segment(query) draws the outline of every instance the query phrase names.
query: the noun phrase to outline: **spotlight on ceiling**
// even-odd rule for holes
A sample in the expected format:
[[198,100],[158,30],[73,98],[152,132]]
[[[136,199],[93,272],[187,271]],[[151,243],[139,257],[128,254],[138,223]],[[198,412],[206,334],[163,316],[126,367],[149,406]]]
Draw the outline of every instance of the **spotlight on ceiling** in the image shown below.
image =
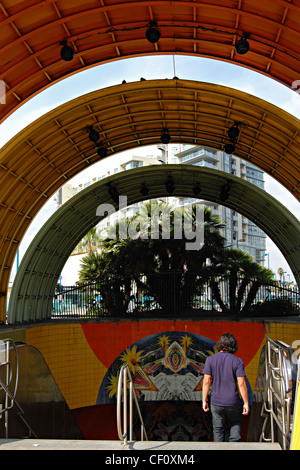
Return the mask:
[[167,144],[170,143],[171,139],[171,137],[168,132],[168,129],[164,128],[161,135],[160,139],[163,144]]
[[149,192],[149,188],[144,184],[146,183],[143,183],[141,188],[140,193],[144,196],[148,196]]
[[221,202],[225,202],[227,201],[229,197],[229,193],[231,188],[231,181],[225,181],[227,182],[223,184],[220,190],[220,193],[219,198]]
[[231,154],[235,152],[236,145],[240,132],[240,128],[243,127],[248,127],[248,122],[244,121],[234,121],[234,124],[230,127],[228,131],[227,131],[230,142],[230,143],[225,144],[224,149],[224,150],[227,154]]
[[110,183],[108,183],[108,192],[112,199],[115,203],[119,203],[119,195],[118,191],[115,186],[114,186]]
[[71,61],[74,57],[74,51],[71,46],[68,46],[67,41],[68,40],[64,40],[59,43],[63,46],[61,49],[60,54],[61,58],[65,61]]
[[108,154],[108,153],[107,149],[103,146],[102,145],[97,148],[97,153],[101,158],[105,158]]
[[224,149],[225,153],[230,155],[230,154],[234,153],[236,148],[234,144],[235,143],[227,143],[226,145],[225,143]]
[[147,30],[146,31],[146,36],[147,40],[151,43],[156,43],[159,41],[161,34],[161,33],[157,25],[157,22],[155,21],[151,21]]
[[235,121],[234,125],[231,126],[228,131],[228,135],[231,140],[234,140],[238,138],[239,134],[240,131],[239,126],[241,123],[237,121]]
[[250,36],[250,34],[244,32],[241,38],[236,42],[235,49],[237,53],[241,55],[245,54],[249,51],[250,47],[248,40],[247,40]]
[[87,128],[87,129],[89,133],[89,138],[93,143],[94,141],[94,143],[98,141],[100,137],[99,133],[92,127],[94,126],[90,126],[88,127]]
[[175,189],[175,185],[172,177],[170,175],[165,183],[165,186],[168,194],[173,194]]
[[196,196],[200,195],[202,191],[199,183],[197,183],[193,188],[193,194]]

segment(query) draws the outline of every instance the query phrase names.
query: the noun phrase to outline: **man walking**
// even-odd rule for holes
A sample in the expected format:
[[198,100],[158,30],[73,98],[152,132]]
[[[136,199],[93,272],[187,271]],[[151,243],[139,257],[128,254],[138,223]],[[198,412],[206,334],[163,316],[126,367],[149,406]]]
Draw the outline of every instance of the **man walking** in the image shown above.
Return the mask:
[[[214,442],[223,442],[225,439],[225,432],[229,431],[229,442],[238,442],[241,438],[241,431],[242,415],[248,415],[249,411],[248,393],[246,381],[246,377],[243,360],[233,355],[239,349],[235,338],[231,333],[226,333],[220,337],[216,346],[218,353],[208,357],[203,371],[202,403],[203,411],[208,412],[211,408],[213,426]],[[208,403],[208,394],[212,384],[211,399],[210,406]],[[243,401],[243,405],[240,398],[239,392]]]

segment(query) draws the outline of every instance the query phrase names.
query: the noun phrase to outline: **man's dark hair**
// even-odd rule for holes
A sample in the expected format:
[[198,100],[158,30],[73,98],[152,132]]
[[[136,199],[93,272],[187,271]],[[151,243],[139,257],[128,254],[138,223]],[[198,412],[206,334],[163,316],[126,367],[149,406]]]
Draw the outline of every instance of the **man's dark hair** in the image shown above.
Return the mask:
[[236,340],[234,336],[230,333],[224,333],[219,339],[216,345],[216,347],[218,351],[222,351],[234,354],[238,349],[238,345]]

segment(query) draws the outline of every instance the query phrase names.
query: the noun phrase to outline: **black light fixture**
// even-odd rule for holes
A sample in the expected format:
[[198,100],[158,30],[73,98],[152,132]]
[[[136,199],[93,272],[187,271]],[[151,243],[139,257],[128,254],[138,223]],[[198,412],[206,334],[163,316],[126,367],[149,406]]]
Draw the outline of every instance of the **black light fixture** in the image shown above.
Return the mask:
[[103,146],[102,145],[97,148],[97,153],[101,158],[105,158],[108,154],[108,153],[107,149]]
[[96,142],[98,141],[100,137],[99,132],[94,129],[93,126],[88,126],[87,129],[88,133],[89,131],[89,136],[88,136],[91,141],[95,143]]
[[157,25],[157,22],[155,21],[150,21],[148,29],[146,31],[146,37],[149,42],[154,44],[158,42],[161,36],[161,33]]
[[113,183],[108,183],[108,192],[114,202],[117,203],[119,202],[119,195],[118,191],[116,187],[111,184]]
[[222,186],[220,189],[220,193],[219,198],[221,202],[225,202],[227,201],[229,197],[229,193],[231,188],[231,181],[227,180]]
[[236,148],[234,143],[227,143],[226,145],[225,143],[224,150],[226,154],[230,154],[234,153]]
[[241,35],[243,36],[236,42],[235,49],[238,54],[243,55],[247,53],[249,51],[250,47],[248,40],[247,40],[250,36],[250,34],[245,32]]
[[144,182],[141,187],[140,193],[144,196],[148,196],[149,192],[149,189],[145,184]]
[[59,43],[63,46],[61,49],[60,54],[61,58],[65,61],[71,61],[74,57],[74,51],[71,46],[70,47],[67,43],[67,40],[64,40]]
[[170,175],[165,183],[165,186],[168,194],[170,194],[170,195],[174,193],[175,189],[175,185],[172,177]]
[[171,136],[170,136],[167,128],[164,128],[161,135],[160,139],[163,144],[167,144],[170,143],[171,139]]
[[235,121],[235,123],[230,127],[228,131],[228,135],[230,139],[230,140],[234,140],[238,138],[239,134],[240,131],[239,126],[241,123],[239,121]]
[[240,133],[240,128],[243,127],[247,127],[248,123],[246,121],[240,122],[242,121],[234,121],[234,124],[231,126],[227,132],[230,142],[230,143],[225,144],[224,149],[225,153],[230,154],[234,153],[236,148],[236,144]]
[[197,183],[193,188],[193,194],[196,196],[200,195],[202,191],[199,183]]

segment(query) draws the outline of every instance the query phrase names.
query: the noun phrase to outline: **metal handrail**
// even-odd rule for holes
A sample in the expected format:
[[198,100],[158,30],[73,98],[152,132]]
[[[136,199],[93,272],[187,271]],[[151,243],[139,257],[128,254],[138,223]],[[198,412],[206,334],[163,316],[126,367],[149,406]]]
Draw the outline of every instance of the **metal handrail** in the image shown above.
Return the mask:
[[[0,390],[3,389],[5,396],[5,401],[4,406],[0,410],[0,418],[4,413],[5,421],[5,433],[7,439],[8,437],[8,413],[14,406],[18,409],[17,414],[28,429],[30,438],[32,436],[37,437],[31,427],[25,419],[23,410],[16,400],[16,395],[18,386],[19,370],[19,364],[17,350],[15,343],[10,339],[4,339],[0,341],[5,345],[5,351],[3,351],[5,355],[5,360],[2,362],[0,362],[0,367],[6,367],[5,382],[0,378]],[[15,382],[13,392],[10,391],[9,388],[12,381],[12,368],[11,364],[9,360],[9,350],[11,345],[14,350],[15,354]]]
[[[275,442],[275,424],[282,435],[282,446],[285,451],[288,447],[290,442],[291,425],[292,401],[291,393],[292,389],[291,383],[292,375],[291,363],[288,358],[292,353],[292,349],[287,345],[279,341],[274,342],[268,337],[266,347],[266,359],[265,363],[266,373],[266,385],[264,395],[264,399],[260,416],[265,417],[260,437],[260,441]],[[265,436],[266,426],[270,419],[270,439]]]
[[[134,391],[134,386],[132,376],[128,365],[127,363],[122,366],[120,370],[118,382],[117,399],[117,428],[119,439],[123,441],[124,445],[127,445],[128,441],[128,396],[127,377],[129,381],[129,441],[133,441],[133,398],[135,403],[141,426],[141,440],[148,440],[142,416],[136,394]],[[122,401],[122,389],[123,391],[123,431],[122,428],[122,419],[121,417],[122,413],[121,409]]]

